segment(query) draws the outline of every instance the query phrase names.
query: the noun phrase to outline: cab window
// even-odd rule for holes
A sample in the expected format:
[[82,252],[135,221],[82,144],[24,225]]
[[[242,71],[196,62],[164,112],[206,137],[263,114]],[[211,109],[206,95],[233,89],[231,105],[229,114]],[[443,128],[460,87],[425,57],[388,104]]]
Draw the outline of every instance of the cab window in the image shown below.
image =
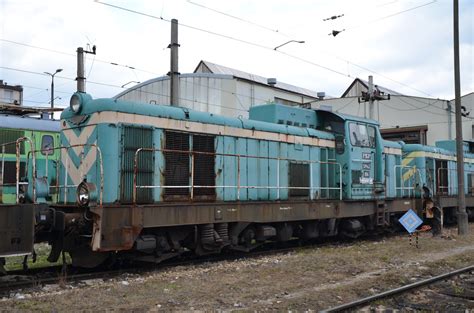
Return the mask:
[[54,146],[54,140],[52,136],[50,135],[44,135],[42,136],[41,149],[41,153],[44,155],[52,155],[54,152],[53,148]]
[[369,127],[369,131],[365,124],[349,123],[350,138],[352,146],[365,147],[373,147],[375,143],[375,130],[373,127]]
[[375,147],[376,145],[376,140],[375,133],[376,135],[376,130],[374,126],[368,126],[368,132],[369,142],[371,147]]

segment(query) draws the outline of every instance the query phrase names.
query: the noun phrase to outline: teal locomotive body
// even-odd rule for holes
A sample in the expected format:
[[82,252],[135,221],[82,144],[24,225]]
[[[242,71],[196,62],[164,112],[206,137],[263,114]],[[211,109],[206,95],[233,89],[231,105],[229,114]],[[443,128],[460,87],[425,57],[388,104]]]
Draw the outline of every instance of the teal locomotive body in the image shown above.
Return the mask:
[[[47,195],[48,205],[39,209],[39,219],[46,222],[37,224],[35,236],[37,241],[46,240],[53,246],[49,261],[56,261],[62,251],[70,253],[74,265],[92,267],[117,254],[124,257],[156,262],[190,251],[200,255],[220,252],[224,249],[250,250],[267,241],[287,241],[296,237],[305,240],[342,234],[354,238],[370,230],[398,227],[398,218],[411,208],[421,213],[453,197],[457,189],[444,188],[445,180],[454,181],[454,153],[450,142],[441,143],[439,148],[385,141],[381,136],[378,122],[335,112],[287,106],[273,103],[252,107],[249,112],[249,119],[226,117],[173,106],[121,101],[114,99],[94,99],[86,93],[78,92],[71,97],[70,107],[62,112],[57,180],[54,188],[57,199]],[[471,169],[470,162],[466,162],[466,169]]]

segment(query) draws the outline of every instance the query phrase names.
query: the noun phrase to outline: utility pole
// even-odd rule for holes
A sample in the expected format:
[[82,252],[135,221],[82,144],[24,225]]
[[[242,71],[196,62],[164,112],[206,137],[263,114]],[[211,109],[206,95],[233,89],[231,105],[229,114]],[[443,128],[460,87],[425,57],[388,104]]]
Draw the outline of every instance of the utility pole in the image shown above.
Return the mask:
[[81,47],[77,47],[77,75],[76,79],[77,83],[77,91],[80,92],[84,92],[85,94],[86,90],[85,81],[86,81],[84,65],[84,53],[96,55],[96,47],[94,44],[92,47],[92,51],[86,50],[85,50]]
[[374,119],[374,94],[373,81],[373,77],[371,74],[368,78],[368,91],[370,96],[369,99],[369,117],[370,119]]
[[361,95],[358,99],[359,104],[362,103],[364,104],[364,117],[367,118],[367,109],[366,102],[369,102],[369,119],[375,119],[374,104],[374,100],[381,101],[390,100],[390,94],[386,94],[378,89],[377,85],[373,85],[373,76],[370,75],[368,79],[368,92],[362,91]]
[[457,167],[458,189],[458,209],[457,213],[458,227],[458,235],[468,235],[468,219],[466,209],[464,186],[464,155],[463,148],[462,125],[460,91],[460,72],[459,49],[459,0],[453,0],[453,26],[454,48],[454,71],[455,93],[455,108],[456,138]]
[[77,91],[80,92],[85,92],[85,83],[84,64],[84,51],[82,47],[78,47],[77,50],[77,79],[76,77],[77,85]]
[[179,77],[180,73],[178,71],[178,50],[179,46],[178,41],[178,19],[172,19],[171,24],[171,44],[167,47],[171,49],[170,54],[170,71],[167,76],[170,76],[170,106],[179,106]]

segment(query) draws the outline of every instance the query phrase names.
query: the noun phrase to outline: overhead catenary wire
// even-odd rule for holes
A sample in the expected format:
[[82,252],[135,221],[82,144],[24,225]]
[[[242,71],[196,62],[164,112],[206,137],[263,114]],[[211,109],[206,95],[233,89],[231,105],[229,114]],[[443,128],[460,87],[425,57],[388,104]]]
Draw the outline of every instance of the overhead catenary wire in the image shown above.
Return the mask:
[[[418,107],[402,98],[407,96],[400,95],[402,96],[396,96],[399,100],[413,107],[413,109],[404,109],[394,108],[386,104],[385,105],[399,111],[411,111],[420,110],[435,115],[442,116],[446,116],[448,110],[434,105],[433,103],[423,101],[419,99],[410,97],[410,99],[426,105],[423,107]],[[186,84],[191,84],[195,86],[204,87],[229,94],[235,97],[241,106],[242,107],[239,97],[250,98],[265,104],[269,99],[260,98],[253,96],[242,94],[221,89],[222,88],[213,87],[209,85],[205,85],[194,82],[189,82],[186,80],[182,80]],[[44,73],[8,67],[0,66],[3,69],[37,75],[46,76]],[[87,81],[91,84],[105,86],[120,89],[127,89],[121,86],[107,83],[93,81]],[[137,92],[148,94],[152,94],[160,96],[167,96],[169,95],[150,92],[141,89]],[[437,113],[426,109],[429,107],[444,111],[446,113]],[[198,102],[202,104],[206,104],[195,99],[184,98],[180,98],[181,100],[188,101]],[[246,112],[249,110],[222,106],[224,108]],[[57,76],[57,78],[72,81],[76,80],[73,78],[62,76]],[[339,111],[351,104],[356,98],[354,97],[351,101],[337,110]],[[58,91],[60,93],[69,94],[72,92]],[[44,103],[40,101],[31,101],[33,103]],[[474,118],[467,116],[466,119],[472,120]],[[360,104],[359,107],[357,115],[360,113]],[[38,87],[33,87],[36,89],[42,89]],[[308,99],[312,96],[307,95]],[[443,100],[434,100],[438,102]],[[452,110],[451,113],[455,113]]]
[[[254,100],[258,100],[264,103],[269,100],[268,99],[252,97],[252,96],[237,93],[220,89],[220,88],[210,86],[186,81],[181,81],[187,84],[192,84],[196,86],[205,87],[229,94],[235,96],[242,107],[239,97],[253,98]],[[46,74],[38,72],[31,71],[20,69],[0,66],[2,68],[8,70],[16,71],[31,74],[45,76]],[[121,86],[94,81],[87,81],[87,83],[117,88],[118,89],[127,89]],[[208,103],[212,106],[219,106],[223,108],[239,111],[248,112],[248,109],[242,109],[234,108],[216,104]],[[153,92],[147,91],[141,89],[136,91],[140,93],[151,94],[166,97],[170,95]],[[203,104],[208,104],[196,99],[185,98],[181,97],[180,100],[195,102]],[[55,76],[59,79],[63,79],[71,81],[75,81],[75,79],[73,78],[62,76]],[[37,101],[37,103],[43,103],[45,102]],[[306,96],[309,98],[311,96]]]
[[438,1],[434,0],[429,2],[413,7],[397,12],[378,18],[369,21],[355,26],[347,27],[345,30],[347,31],[358,28],[377,22],[396,16],[405,13],[424,7],[432,4]]
[[[345,62],[359,68],[384,78],[405,87],[423,94],[432,97],[434,96],[424,91],[389,77],[376,71],[363,66],[344,58],[322,51],[323,52],[335,58]],[[344,29],[344,31],[357,28],[373,23],[395,16],[412,11],[437,2],[437,0],[433,0],[433,1],[401,11],[390,14],[373,20],[366,23]],[[207,9],[232,18],[252,24],[257,24],[243,18],[232,15],[197,3],[189,0],[187,2],[200,6]],[[258,24],[258,26],[262,28],[270,31],[275,32],[274,30],[268,27]],[[284,33],[278,32],[278,34],[283,35],[288,38],[293,38],[294,36],[285,35]],[[398,1],[393,1],[379,6],[383,6],[397,2]],[[306,40],[307,43],[311,43],[311,41]],[[348,77],[352,77],[348,72]]]
[[[181,26],[191,28],[199,31],[203,31],[216,36],[224,37],[231,40],[235,40],[243,43],[252,45],[266,49],[273,49],[273,48],[237,38],[202,29],[194,26],[181,24]],[[317,63],[300,57],[278,51],[280,53],[298,60],[324,69],[346,77],[354,78],[353,76]],[[431,96],[430,94],[418,89],[397,81],[387,76],[345,59],[336,57],[357,67],[373,73],[418,92]],[[40,47],[6,39],[0,38],[0,41],[16,44],[52,52],[72,56],[76,56],[73,54],[46,48]],[[142,15],[152,18],[162,20],[169,23],[171,21],[162,17],[158,17],[148,14],[125,8],[103,2],[95,1],[98,3]],[[127,68],[134,70],[134,69],[156,75],[159,75],[156,73],[130,66],[102,60],[96,59],[99,62],[110,64]],[[406,12],[422,6],[420,6],[406,10],[404,11]],[[437,1],[433,1],[431,2],[424,5],[427,5]],[[400,12],[394,15],[404,13]],[[281,34],[283,33],[279,32],[277,33]]]
[[[252,98],[255,100],[261,101],[263,103],[267,102],[270,99],[264,98],[260,98],[253,96],[235,92],[225,90],[220,88],[193,82],[188,82],[187,80],[183,80],[180,82],[187,84],[192,84],[196,86],[210,88],[208,89],[214,90],[236,96],[247,98]],[[22,72],[37,75],[46,76],[46,74],[38,72],[30,71],[16,68],[6,67],[0,66],[2,68],[8,70]],[[120,89],[128,89],[121,86],[94,81],[88,81],[86,82],[93,84],[99,85],[108,86]],[[72,81],[76,80],[73,78],[62,76],[56,76],[57,78]],[[315,98],[314,96],[304,95],[308,98]],[[141,89],[139,92],[146,93],[150,93]],[[131,89],[129,90],[133,91],[136,89]],[[68,93],[67,91],[63,93]]]
[[[53,53],[60,54],[68,56],[76,57],[76,54],[66,52],[48,48],[33,45],[16,41],[11,40],[3,38],[0,38],[0,41],[8,43],[27,47],[40,50],[47,51]],[[109,61],[95,58],[95,56],[94,55],[93,61],[116,66],[122,67],[147,73],[155,75],[158,75],[158,73],[143,69],[128,65],[121,64],[116,62]]]
[[214,12],[225,16],[242,22],[247,23],[252,25],[278,34],[284,36],[288,38],[292,38],[290,36],[286,34],[281,32],[277,29],[271,28],[255,22],[236,16],[216,9],[210,7],[194,1],[189,0],[185,0],[191,4]]

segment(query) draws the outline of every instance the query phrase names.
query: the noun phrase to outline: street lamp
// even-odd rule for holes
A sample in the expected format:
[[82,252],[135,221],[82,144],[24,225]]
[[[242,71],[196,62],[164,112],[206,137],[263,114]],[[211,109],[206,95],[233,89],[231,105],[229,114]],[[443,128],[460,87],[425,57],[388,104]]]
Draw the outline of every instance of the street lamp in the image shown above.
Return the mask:
[[133,83],[141,83],[138,81],[130,81],[126,83],[121,86],[121,88],[123,88],[127,85]]
[[[54,94],[54,76],[58,73],[62,71],[64,69],[56,69],[55,73],[53,74],[52,74],[48,72],[43,72],[46,74],[51,76],[51,109],[55,108],[54,107],[54,99],[55,101]],[[53,113],[51,113],[51,118],[53,115]]]
[[285,45],[293,42],[299,43],[303,44],[301,43],[305,43],[305,41],[289,40],[291,41],[288,41],[274,48],[274,50],[276,50],[281,47]]

